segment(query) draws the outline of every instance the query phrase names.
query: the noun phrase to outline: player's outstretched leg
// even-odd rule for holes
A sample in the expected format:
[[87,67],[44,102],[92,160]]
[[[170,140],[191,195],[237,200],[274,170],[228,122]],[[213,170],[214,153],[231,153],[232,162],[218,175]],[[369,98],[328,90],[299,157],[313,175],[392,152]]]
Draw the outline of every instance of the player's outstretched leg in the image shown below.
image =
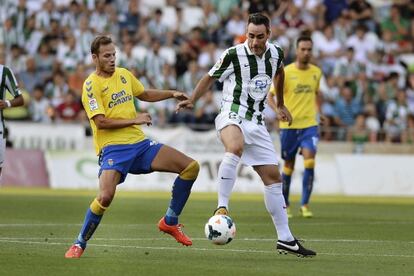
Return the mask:
[[313,213],[310,210],[308,206],[309,201],[312,191],[313,187],[314,175],[314,167],[315,163],[314,159],[306,159],[304,162],[305,169],[303,177],[302,190],[302,195],[300,212],[302,216],[306,218],[310,218],[313,217]]
[[65,254],[65,258],[80,258],[86,248],[87,242],[91,237],[95,231],[99,224],[105,211],[107,208],[102,206],[96,198],[95,198],[88,209],[86,213],[83,225],[78,237],[73,244]]
[[228,205],[230,196],[236,180],[237,170],[237,166],[240,160],[240,157],[230,152],[226,152],[221,163],[220,164],[218,172],[218,203],[217,208],[214,212],[215,215],[228,215]]
[[287,214],[288,218],[292,218],[293,216],[290,209],[289,195],[290,191],[291,179],[293,171],[294,170],[286,166],[284,166],[283,169],[282,174],[283,190],[283,194],[285,201]]
[[178,217],[181,213],[190,195],[192,186],[198,175],[199,169],[199,165],[196,161],[192,161],[179,175],[176,179],[173,186],[172,192],[172,196],[169,207],[164,217],[159,220],[158,226],[159,230],[171,235],[180,243],[184,245],[188,246],[192,245],[192,241],[182,230],[183,225],[178,223]]

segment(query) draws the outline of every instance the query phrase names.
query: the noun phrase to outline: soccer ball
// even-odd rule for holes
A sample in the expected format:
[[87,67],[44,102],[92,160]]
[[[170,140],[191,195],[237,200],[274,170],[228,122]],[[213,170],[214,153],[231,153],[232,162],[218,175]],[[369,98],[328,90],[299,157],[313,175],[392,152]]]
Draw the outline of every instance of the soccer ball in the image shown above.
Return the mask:
[[236,228],[235,224],[232,219],[228,216],[224,215],[213,215],[208,221],[205,225],[205,234],[208,239],[212,241],[212,243],[219,245],[223,245],[227,244],[233,240],[235,236],[236,232]]

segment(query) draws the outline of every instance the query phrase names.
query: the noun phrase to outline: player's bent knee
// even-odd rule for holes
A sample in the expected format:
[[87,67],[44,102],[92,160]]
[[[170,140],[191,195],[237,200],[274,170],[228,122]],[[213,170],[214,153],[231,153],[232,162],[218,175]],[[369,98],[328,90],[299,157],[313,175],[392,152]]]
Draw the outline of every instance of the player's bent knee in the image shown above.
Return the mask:
[[193,160],[180,174],[180,178],[184,180],[194,180],[197,178],[200,168],[199,164],[197,161]]
[[226,152],[229,152],[240,157],[243,153],[243,147],[231,146],[232,147],[228,147],[226,150]]
[[305,169],[313,169],[315,166],[315,159],[307,159],[305,160],[304,161],[304,165]]
[[102,194],[98,197],[97,201],[101,204],[100,205],[106,208],[110,205],[114,197],[114,194],[110,194],[108,193],[106,194]]

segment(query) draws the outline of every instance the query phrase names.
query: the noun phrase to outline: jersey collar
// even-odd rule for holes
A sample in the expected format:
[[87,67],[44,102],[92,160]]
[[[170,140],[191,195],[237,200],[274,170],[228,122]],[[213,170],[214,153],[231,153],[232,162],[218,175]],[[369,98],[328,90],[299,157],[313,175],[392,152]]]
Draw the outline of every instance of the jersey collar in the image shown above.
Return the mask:
[[[248,40],[246,39],[247,40],[243,43],[246,50],[248,54],[249,55],[253,55],[259,58],[261,58],[257,56],[253,53],[251,51],[248,45]],[[264,53],[263,54],[261,59],[263,60],[265,57],[265,53],[269,50],[270,46],[270,44],[267,40],[266,42],[266,49]]]

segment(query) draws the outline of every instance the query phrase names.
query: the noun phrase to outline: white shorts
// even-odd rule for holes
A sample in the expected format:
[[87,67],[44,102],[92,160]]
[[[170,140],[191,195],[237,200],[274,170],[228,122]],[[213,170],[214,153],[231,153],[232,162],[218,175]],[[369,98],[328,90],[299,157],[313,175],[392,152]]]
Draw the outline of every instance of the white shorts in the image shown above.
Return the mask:
[[215,118],[215,124],[218,136],[220,137],[220,130],[229,125],[236,125],[241,129],[244,139],[244,149],[241,158],[242,163],[248,166],[263,165],[278,165],[279,162],[269,133],[264,125],[259,125],[243,118],[242,118],[236,113],[227,111],[223,111]]
[[3,166],[4,161],[5,157],[5,151],[6,143],[6,139],[0,138],[0,168],[4,167]]

